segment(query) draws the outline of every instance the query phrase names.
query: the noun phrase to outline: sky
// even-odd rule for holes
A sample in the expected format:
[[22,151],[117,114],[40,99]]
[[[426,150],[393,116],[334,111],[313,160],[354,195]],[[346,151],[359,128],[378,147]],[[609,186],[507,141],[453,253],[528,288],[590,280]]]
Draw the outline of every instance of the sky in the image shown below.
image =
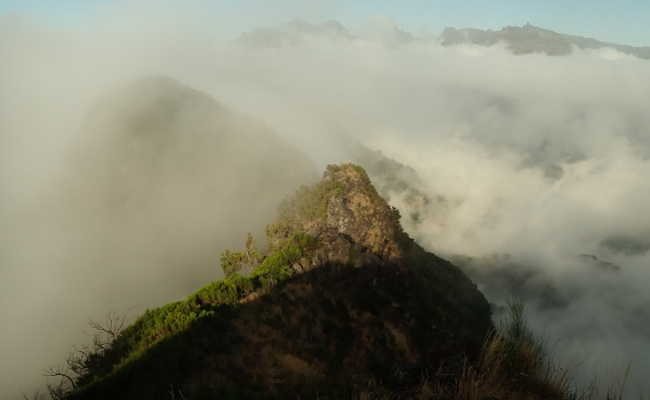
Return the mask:
[[[335,19],[345,24],[357,24],[377,15],[388,16],[412,31],[419,31],[437,34],[446,26],[496,29],[509,25],[522,25],[528,22],[532,24],[561,32],[593,37],[603,40],[633,45],[650,45],[650,27],[647,23],[647,17],[650,13],[650,2],[638,0],[622,0],[615,2],[604,0],[578,0],[569,2],[562,0],[530,1],[510,0],[467,0],[462,2],[446,0],[413,0],[397,2],[389,0],[323,1],[308,1],[286,0],[274,1],[274,8],[260,0],[192,0],[199,7],[211,11],[217,15],[230,14],[237,17],[238,25],[229,27],[220,26],[222,30],[230,31],[234,35],[259,23],[258,15],[263,11],[265,18],[273,17],[273,9],[278,10],[277,18],[292,18],[321,19],[326,18]],[[93,15],[100,14],[110,6],[129,1],[123,0],[0,0],[0,14],[11,13],[25,14],[69,25],[78,25],[88,21]],[[169,7],[174,7],[174,2],[166,0],[148,3],[158,5],[165,3]],[[184,7],[191,2],[183,2]]]

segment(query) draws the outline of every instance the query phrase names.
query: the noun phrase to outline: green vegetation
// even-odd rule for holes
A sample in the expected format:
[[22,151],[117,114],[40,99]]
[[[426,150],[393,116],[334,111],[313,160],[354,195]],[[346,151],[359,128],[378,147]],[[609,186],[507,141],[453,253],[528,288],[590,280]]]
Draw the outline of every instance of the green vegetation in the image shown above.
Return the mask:
[[304,185],[299,188],[291,198],[285,199],[281,204],[279,208],[279,217],[278,222],[267,227],[267,235],[270,237],[287,237],[292,231],[293,225],[299,221],[309,221],[326,217],[328,204],[330,199],[343,191],[344,187],[340,182],[332,180],[325,180],[317,184],[309,186]]
[[[391,400],[404,398],[452,400],[477,400],[496,399],[527,400],[549,399],[566,400],[591,400],[599,398],[595,390],[580,392],[572,385],[567,371],[556,366],[548,358],[543,342],[532,334],[526,323],[523,304],[513,302],[509,305],[508,316],[486,340],[478,359],[466,362],[457,369],[421,370],[421,375],[415,377],[416,381],[411,387],[408,366],[392,364],[394,360],[381,358],[377,362],[382,365],[387,362],[385,370],[378,370],[377,375],[385,377],[385,381],[372,379],[362,386],[347,386],[341,383],[315,380],[302,388],[309,397],[289,397],[284,393],[268,394],[268,398],[306,398],[379,399]],[[211,392],[200,398],[233,398],[262,398],[262,393],[250,394],[247,386],[227,388],[232,394],[226,391],[217,396]],[[333,317],[331,321],[326,318],[317,319],[327,328],[328,336],[343,341],[350,337],[349,332],[339,325],[338,317]],[[319,334],[319,322],[308,314],[302,314],[300,322],[302,328]],[[336,315],[336,303],[327,304],[322,303],[310,305],[309,310],[327,311],[327,315]],[[284,256],[278,255],[274,260],[281,263],[296,256],[296,248],[291,245],[284,249]],[[318,358],[323,359],[327,357],[341,358],[350,351],[351,342],[337,349],[341,354],[325,353]],[[622,390],[605,394],[604,400],[622,400]],[[184,398],[180,387],[166,399]],[[312,241],[307,236],[297,237],[296,245],[301,242],[308,245]],[[376,336],[377,340],[392,341],[392,336]],[[279,264],[269,261],[267,267],[274,270]],[[181,346],[175,346],[180,351],[189,351]],[[404,382],[404,389],[399,389],[399,382]],[[236,280],[243,281],[247,278],[239,276]],[[164,355],[170,348],[157,353]],[[373,328],[382,331],[381,324]],[[329,269],[318,273],[330,274]],[[118,386],[115,382],[111,382],[113,388]],[[207,333],[202,329],[201,334]]]
[[230,250],[225,250],[221,255],[220,259],[223,272],[225,277],[240,273],[244,270],[250,270],[260,262],[262,258],[260,254],[257,250],[254,244],[254,240],[252,234],[248,233],[246,243],[246,248],[244,252],[234,252]]
[[[419,247],[399,227],[399,212],[381,200],[362,168],[351,164],[329,167],[322,183],[302,187],[281,206],[279,222],[266,228],[271,248],[263,255],[258,252],[249,233],[243,251],[224,250],[220,259],[225,278],[208,284],[185,299],[146,312],[123,331],[123,318],[96,327],[109,338],[100,337],[92,348],[73,353],[66,369],[53,369],[48,376],[62,378],[60,385],[50,390],[51,398],[71,400],[127,398],[195,399],[294,398],[483,400],[529,399],[590,400],[595,396],[580,394],[570,382],[567,372],[549,361],[545,344],[532,334],[525,321],[523,304],[512,302],[505,322],[494,329],[488,302],[456,267]],[[346,199],[349,205],[359,205],[370,217],[359,217],[357,231],[362,232],[369,226],[392,233],[379,243],[391,242],[405,252],[398,265],[368,252],[368,248],[349,234],[323,243],[300,231],[311,231],[315,224],[332,224],[324,219],[346,218]],[[286,285],[297,267],[317,261],[327,268],[309,268]],[[607,395],[608,400],[622,397]]]
[[234,252],[227,249],[221,254],[220,259],[221,267],[225,277],[227,277],[237,273],[240,273],[243,268],[243,264],[245,260],[245,254],[242,252]]
[[261,285],[261,287],[267,289],[280,282],[285,280],[291,276],[295,271],[290,266],[305,256],[317,246],[317,239],[304,233],[297,233],[292,236],[283,246],[269,254],[253,272],[250,277]]
[[290,197],[284,200],[280,205],[278,222],[267,227],[267,235],[271,238],[281,238],[286,237],[292,232],[300,229],[300,225],[311,221],[324,220],[327,216],[327,212],[330,199],[341,195],[347,190],[345,180],[339,177],[333,178],[338,172],[343,171],[343,177],[351,167],[359,176],[353,178],[361,181],[363,190],[367,192],[374,198],[378,198],[379,196],[366,173],[362,167],[354,164],[343,164],[339,165],[328,165],[327,172],[331,177],[322,180],[318,183],[313,185],[303,185]]
[[280,246],[263,257],[255,252],[250,234],[247,241],[247,251],[242,253],[228,252],[226,257],[234,258],[232,254],[243,254],[246,262],[253,259],[260,261],[249,275],[241,275],[234,271],[222,280],[216,281],[202,288],[184,300],[171,303],[159,308],[147,311],[131,325],[119,333],[112,342],[107,343],[91,352],[83,355],[82,361],[84,368],[79,369],[79,376],[69,380],[73,382],[69,390],[81,388],[112,374],[143,356],[152,347],[185,331],[197,322],[216,316],[223,307],[234,307],[245,301],[245,297],[256,291],[265,291],[291,277],[294,273],[292,265],[307,255],[316,245],[316,239],[303,233],[293,235]]

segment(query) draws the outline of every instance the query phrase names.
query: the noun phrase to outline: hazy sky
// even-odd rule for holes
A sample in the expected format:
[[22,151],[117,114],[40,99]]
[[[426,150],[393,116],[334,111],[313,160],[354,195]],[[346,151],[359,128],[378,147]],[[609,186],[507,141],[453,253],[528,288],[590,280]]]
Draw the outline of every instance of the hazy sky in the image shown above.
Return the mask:
[[[386,15],[413,30],[423,30],[437,33],[446,26],[488,28],[494,29],[509,25],[521,25],[527,22],[558,31],[594,37],[605,40],[635,45],[650,45],[650,27],[647,23],[647,17],[650,13],[650,2],[641,0],[621,0],[614,2],[607,0],[576,0],[572,1],[558,0],[534,1],[508,0],[466,0],[462,2],[449,0],[410,0],[399,2],[390,0],[316,1],[279,0],[274,2],[274,7],[283,12],[277,18],[327,18],[336,19],[346,24],[359,23],[371,16]],[[102,7],[130,1],[124,0],[0,0],[0,13],[15,13],[36,15],[68,24],[82,24],[95,13],[101,13]],[[209,11],[205,16],[231,14],[238,17],[238,28],[223,26],[223,19],[217,28],[221,30],[231,30],[234,35],[242,29],[241,20],[247,20],[252,27],[259,21],[256,14],[265,1],[259,0],[193,0],[181,2],[185,8],[188,2]],[[163,0],[149,3],[157,6],[164,3],[172,5],[173,1]]]

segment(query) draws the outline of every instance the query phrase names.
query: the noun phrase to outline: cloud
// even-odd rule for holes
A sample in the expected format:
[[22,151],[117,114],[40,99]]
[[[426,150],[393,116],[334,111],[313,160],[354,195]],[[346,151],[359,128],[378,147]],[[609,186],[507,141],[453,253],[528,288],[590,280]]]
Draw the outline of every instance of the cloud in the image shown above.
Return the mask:
[[[10,327],[2,333],[3,371],[1,384],[13,396],[41,382],[38,371],[62,359],[72,346],[83,341],[84,320],[113,311],[138,310],[183,296],[212,278],[220,249],[240,242],[243,232],[260,230],[280,196],[310,176],[311,167],[361,157],[351,144],[358,141],[412,168],[395,174],[414,188],[405,192],[390,174],[375,172],[374,180],[404,215],[405,228],[425,247],[448,257],[465,256],[466,268],[496,304],[518,293],[528,304],[532,325],[557,343],[556,352],[566,362],[585,361],[579,369],[584,383],[596,375],[617,379],[631,361],[630,392],[648,390],[642,373],[650,368],[644,355],[650,343],[648,305],[650,218],[644,211],[650,199],[650,117],[646,111],[650,95],[648,61],[601,52],[575,51],[570,56],[514,55],[503,47],[441,46],[435,41],[407,33],[389,20],[375,19],[375,31],[351,27],[343,40],[330,40],[331,29],[311,29],[297,40],[252,47],[224,37],[214,25],[224,20],[189,8],[170,20],[168,11],[119,5],[80,30],[45,28],[14,20],[2,25],[0,89],[2,201],[0,311]],[[175,114],[140,87],[123,89],[143,76],[168,76],[181,84],[171,97],[181,111]],[[228,112],[215,122],[193,105],[198,97]],[[286,175],[269,173],[300,163],[306,172],[269,185],[267,179]],[[254,19],[269,32],[287,32],[287,27],[274,28],[275,17]],[[129,126],[154,126],[145,137],[132,133]],[[246,25],[251,20],[231,18],[223,23]],[[192,135],[198,125],[215,136]],[[145,119],[127,117],[140,106]],[[621,269],[600,268],[608,263]]]

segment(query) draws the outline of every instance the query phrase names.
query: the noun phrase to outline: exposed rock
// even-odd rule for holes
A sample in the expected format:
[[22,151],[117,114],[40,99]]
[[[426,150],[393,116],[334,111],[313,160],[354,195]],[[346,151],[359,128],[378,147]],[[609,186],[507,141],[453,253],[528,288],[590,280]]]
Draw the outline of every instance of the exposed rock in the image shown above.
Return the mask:
[[295,197],[285,202],[282,207],[280,221],[268,229],[270,243],[280,243],[296,232],[304,232],[319,239],[325,249],[330,252],[318,262],[328,261],[346,263],[352,256],[338,251],[341,247],[351,249],[355,247],[363,253],[372,254],[377,261],[398,262],[405,256],[402,244],[409,240],[399,224],[399,212],[388,205],[384,199],[379,196],[363,169],[354,165],[348,164],[343,166],[329,165],[321,182],[313,187],[304,187],[299,190]]

